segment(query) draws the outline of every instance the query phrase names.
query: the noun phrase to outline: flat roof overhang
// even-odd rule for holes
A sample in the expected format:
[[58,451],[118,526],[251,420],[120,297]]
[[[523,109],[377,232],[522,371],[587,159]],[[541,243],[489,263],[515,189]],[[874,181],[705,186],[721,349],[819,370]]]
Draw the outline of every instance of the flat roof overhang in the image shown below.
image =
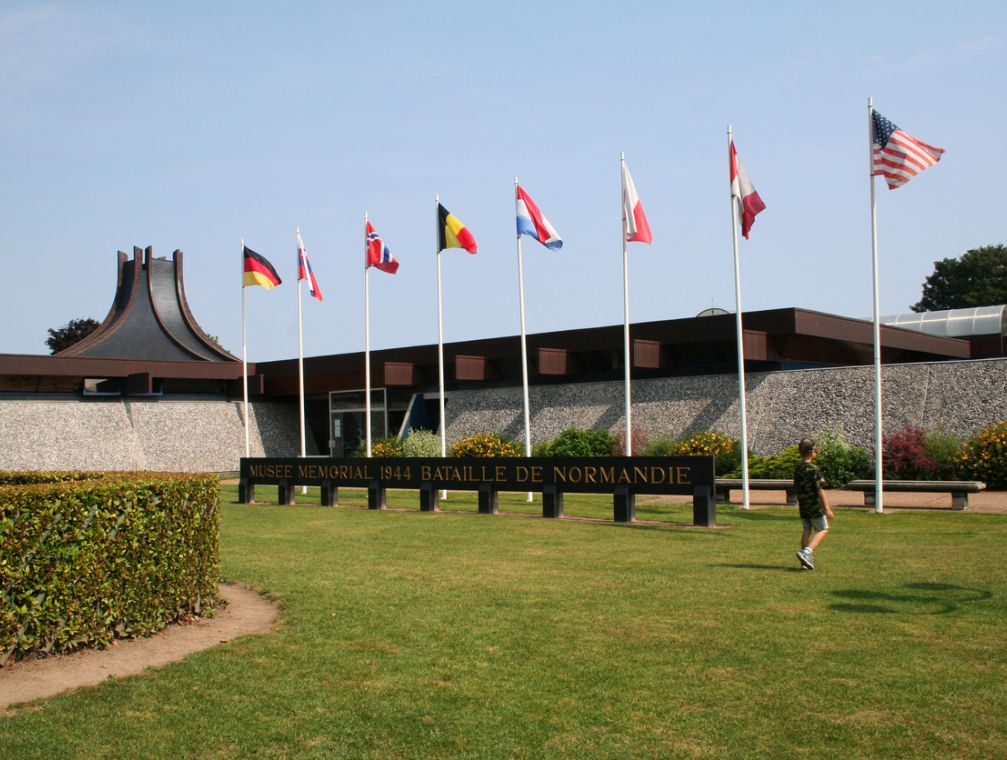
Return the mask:
[[[787,308],[744,313],[743,320],[746,364],[772,369],[789,365],[836,366],[865,365],[873,362],[873,322],[796,308]],[[634,371],[646,376],[725,372],[736,366],[736,319],[734,313],[631,324],[631,338],[642,343],[634,347]],[[546,374],[561,374],[540,368],[540,351],[550,354],[549,366],[563,366],[562,377],[567,381],[600,379],[622,368],[623,325],[603,326],[527,335],[530,374],[540,382],[551,380]],[[454,386],[473,381],[472,368],[477,357],[503,382],[520,380],[520,338],[516,335],[445,344],[445,370],[447,382]],[[420,390],[437,378],[437,344],[371,351],[372,387],[395,386]],[[934,336],[900,328],[881,326],[882,361],[886,363],[964,359],[972,358],[969,341]],[[362,352],[304,358],[306,394],[364,388],[364,357]],[[293,396],[298,392],[296,359],[258,363],[264,379],[266,396]],[[556,362],[556,351],[570,356],[568,362]],[[465,370],[456,373],[456,357],[460,357]]]

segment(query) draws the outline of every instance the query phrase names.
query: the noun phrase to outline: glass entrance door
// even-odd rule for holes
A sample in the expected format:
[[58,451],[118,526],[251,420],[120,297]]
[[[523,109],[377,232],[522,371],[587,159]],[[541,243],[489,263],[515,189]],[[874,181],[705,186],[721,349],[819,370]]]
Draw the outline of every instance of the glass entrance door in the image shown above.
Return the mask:
[[358,448],[364,436],[364,412],[348,411],[333,411],[331,415],[330,440],[330,457],[348,457],[354,454]]
[[[366,413],[366,396],[364,391],[329,392],[330,437],[329,442],[330,457],[349,457],[355,453],[366,435],[365,417]],[[371,403],[372,419],[372,438],[388,436],[387,394],[385,389],[372,389]]]

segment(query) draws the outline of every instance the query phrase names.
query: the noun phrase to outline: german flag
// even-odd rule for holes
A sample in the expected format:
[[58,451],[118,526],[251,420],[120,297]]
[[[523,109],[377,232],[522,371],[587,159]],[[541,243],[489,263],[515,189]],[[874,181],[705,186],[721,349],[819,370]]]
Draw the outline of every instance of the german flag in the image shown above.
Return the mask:
[[266,258],[246,246],[243,246],[244,267],[243,282],[243,287],[258,285],[270,289],[282,282],[275,269]]
[[438,203],[438,210],[439,222],[438,226],[439,236],[439,251],[451,248],[462,248],[474,255],[477,251],[476,239],[460,220]]

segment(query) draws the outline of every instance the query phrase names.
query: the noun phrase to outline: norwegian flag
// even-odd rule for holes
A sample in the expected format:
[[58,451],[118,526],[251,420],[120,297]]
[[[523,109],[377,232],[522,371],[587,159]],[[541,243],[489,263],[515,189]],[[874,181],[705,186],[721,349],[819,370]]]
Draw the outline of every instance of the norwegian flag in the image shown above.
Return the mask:
[[298,258],[298,281],[303,280],[307,281],[309,295],[320,301],[324,300],[314,274],[302,239],[299,230],[297,232]]
[[399,263],[368,220],[366,227],[367,242],[365,268],[372,266],[390,274],[395,274],[399,267]]

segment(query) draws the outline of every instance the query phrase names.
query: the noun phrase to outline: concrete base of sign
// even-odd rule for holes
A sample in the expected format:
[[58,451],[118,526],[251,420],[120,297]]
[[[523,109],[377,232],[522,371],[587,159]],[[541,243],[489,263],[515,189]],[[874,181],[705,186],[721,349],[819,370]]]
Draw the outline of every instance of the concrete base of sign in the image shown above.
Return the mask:
[[420,511],[425,512],[435,512],[439,510],[440,494],[440,489],[429,483],[425,483],[420,485]]
[[386,508],[386,489],[380,482],[375,480],[370,482],[368,486],[368,509],[373,510],[382,510]]
[[480,514],[498,514],[498,492],[488,484],[480,484],[478,491],[478,510]]
[[627,486],[617,486],[614,490],[614,521],[620,523],[630,523],[636,520],[635,499],[635,495]]
[[548,484],[543,487],[543,504],[542,511],[543,517],[550,518],[559,518],[563,516],[564,507],[563,494],[554,484]]

